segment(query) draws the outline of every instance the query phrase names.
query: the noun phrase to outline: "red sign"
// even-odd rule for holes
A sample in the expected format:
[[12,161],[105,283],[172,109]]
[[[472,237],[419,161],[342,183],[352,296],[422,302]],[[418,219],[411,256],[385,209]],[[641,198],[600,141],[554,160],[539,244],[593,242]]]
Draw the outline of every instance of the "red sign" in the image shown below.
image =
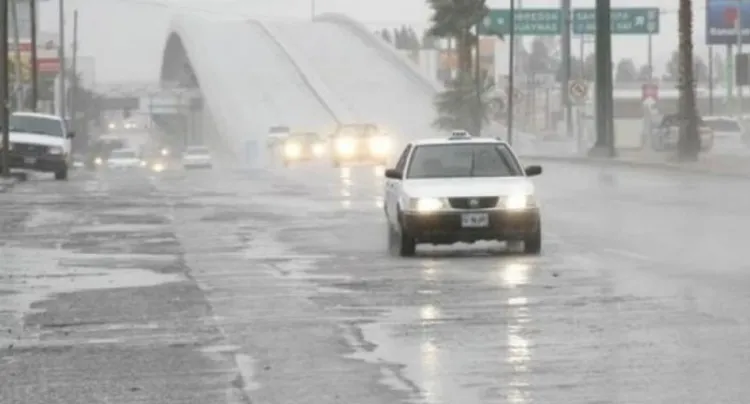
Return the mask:
[[659,88],[657,84],[653,83],[644,83],[642,86],[642,96],[641,100],[644,101],[647,99],[658,100],[659,94]]
[[41,73],[58,73],[60,70],[60,64],[58,58],[38,58],[37,61],[38,71]]
[[729,26],[733,26],[735,25],[738,18],[738,9],[735,7],[729,7],[724,10],[724,11],[723,15],[725,23]]

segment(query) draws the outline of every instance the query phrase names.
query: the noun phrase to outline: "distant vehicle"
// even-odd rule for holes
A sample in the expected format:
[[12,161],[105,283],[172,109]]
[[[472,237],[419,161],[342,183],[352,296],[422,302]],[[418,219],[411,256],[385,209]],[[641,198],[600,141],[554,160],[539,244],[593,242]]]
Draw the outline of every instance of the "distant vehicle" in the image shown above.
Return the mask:
[[389,227],[389,246],[396,249],[400,256],[414,256],[417,243],[444,244],[490,240],[524,242],[524,253],[537,254],[541,252],[542,240],[540,209],[536,199],[534,185],[529,178],[543,173],[540,166],[522,167],[510,146],[504,141],[491,138],[473,138],[464,131],[456,131],[450,138],[421,140],[408,144],[403,151],[395,167],[385,171],[386,180],[384,209]]
[[55,115],[26,112],[16,112],[11,115],[9,121],[10,155],[9,164],[10,168],[54,173],[55,180],[66,180],[68,176],[68,169],[72,164],[71,143],[74,133],[68,131],[65,121]]
[[346,164],[366,163],[383,165],[387,164],[392,142],[390,135],[377,125],[373,124],[346,124],[338,127],[334,134],[331,137],[331,156],[334,167],[339,167]]
[[319,134],[312,132],[304,132],[302,133],[293,133],[288,135],[283,144],[283,155],[282,159],[285,167],[293,163],[313,160],[322,157],[325,153],[325,140]]
[[185,150],[182,157],[182,164],[184,168],[212,168],[212,157],[209,150],[206,146],[195,145],[193,146],[188,146]]
[[111,169],[130,169],[137,168],[142,166],[142,160],[140,159],[136,150],[127,148],[129,149],[119,149],[111,152],[107,161],[106,166]]
[[[676,150],[678,145],[681,120],[680,116],[676,114],[669,114],[663,116],[660,123],[652,133],[651,139],[651,146],[654,151],[665,151]],[[702,118],[698,117],[698,128],[700,140],[700,147],[701,151],[708,151],[712,149],[714,142],[714,131],[706,124]]]
[[283,142],[290,134],[290,128],[287,126],[273,126],[269,128],[267,136],[267,146],[270,148],[274,148],[280,146]]
[[714,141],[714,149],[720,149],[723,151],[728,151],[733,150],[738,151],[747,149],[746,145],[748,141],[746,130],[737,118],[730,117],[711,116],[703,118],[704,124],[713,131]]

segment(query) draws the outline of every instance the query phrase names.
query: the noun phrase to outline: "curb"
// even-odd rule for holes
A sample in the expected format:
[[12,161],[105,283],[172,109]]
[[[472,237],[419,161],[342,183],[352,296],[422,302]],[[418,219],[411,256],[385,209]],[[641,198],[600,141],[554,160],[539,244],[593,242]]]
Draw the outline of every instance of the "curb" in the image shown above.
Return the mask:
[[8,180],[0,178],[0,192],[5,192],[10,190],[18,181],[18,179],[14,177],[13,177],[9,179]]
[[607,167],[622,167],[647,170],[658,170],[666,172],[698,174],[702,175],[742,179],[750,179],[750,172],[736,172],[720,170],[715,170],[687,165],[692,163],[679,164],[681,163],[657,162],[650,162],[623,160],[591,157],[559,156],[533,155],[521,155],[522,159],[531,160],[566,163],[581,165]]

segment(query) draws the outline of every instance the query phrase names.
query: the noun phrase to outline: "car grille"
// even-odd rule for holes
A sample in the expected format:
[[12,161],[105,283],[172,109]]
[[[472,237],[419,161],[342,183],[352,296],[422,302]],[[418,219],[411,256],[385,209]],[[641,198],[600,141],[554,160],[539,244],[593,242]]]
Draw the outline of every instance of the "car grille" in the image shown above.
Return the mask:
[[499,197],[462,197],[460,198],[448,198],[449,203],[452,208],[457,209],[484,209],[496,207],[498,202]]
[[19,143],[13,143],[13,150],[18,154],[25,156],[30,156],[37,157],[41,156],[46,155],[48,151],[48,147],[33,144]]

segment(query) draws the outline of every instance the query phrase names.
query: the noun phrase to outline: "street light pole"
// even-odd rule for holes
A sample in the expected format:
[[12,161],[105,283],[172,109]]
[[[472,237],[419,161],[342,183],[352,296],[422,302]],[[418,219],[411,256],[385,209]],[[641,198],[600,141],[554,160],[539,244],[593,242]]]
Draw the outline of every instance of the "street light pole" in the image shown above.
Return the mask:
[[9,91],[8,82],[9,78],[8,51],[8,4],[10,0],[0,0],[0,27],[2,27],[0,34],[0,101],[3,105],[0,105],[0,125],[2,125],[2,176],[6,178],[10,177],[9,160],[9,149],[10,145],[9,136],[9,113],[8,109],[9,103]]
[[507,128],[507,142],[512,145],[513,141],[513,124],[514,96],[515,92],[514,87],[514,65],[515,43],[515,0],[510,0],[510,14],[508,44],[509,42],[509,63],[508,88],[506,96],[507,100],[507,120],[506,124]]
[[60,118],[66,121],[67,119],[67,102],[66,79],[66,73],[65,48],[66,45],[65,40],[65,0],[59,0],[59,33],[58,56],[60,65],[59,82],[59,106],[58,111]]
[[564,108],[565,113],[566,135],[572,137],[572,107],[570,97],[567,90],[569,88],[571,77],[571,10],[571,0],[562,0],[563,26],[561,51],[562,53],[562,65],[561,98],[561,104]]
[[38,74],[38,60],[37,49],[38,45],[37,30],[37,0],[30,0],[30,27],[31,31],[30,35],[31,45],[31,86],[30,109],[36,113],[38,106],[38,93],[39,89]]
[[[742,29],[743,25],[742,16],[742,0],[737,0],[736,27],[736,37],[737,53],[738,57],[742,57],[742,50],[743,40]],[[736,83],[737,92],[738,112],[738,119],[741,121],[743,118],[744,113],[743,102],[743,85],[741,80]],[[737,69],[737,63],[735,63],[735,69]]]
[[481,136],[483,122],[482,93],[483,87],[480,61],[481,63],[480,38],[480,27],[481,21],[475,25],[476,32],[475,49],[475,59],[474,63],[475,71],[475,86],[477,107],[475,113],[476,136]]

